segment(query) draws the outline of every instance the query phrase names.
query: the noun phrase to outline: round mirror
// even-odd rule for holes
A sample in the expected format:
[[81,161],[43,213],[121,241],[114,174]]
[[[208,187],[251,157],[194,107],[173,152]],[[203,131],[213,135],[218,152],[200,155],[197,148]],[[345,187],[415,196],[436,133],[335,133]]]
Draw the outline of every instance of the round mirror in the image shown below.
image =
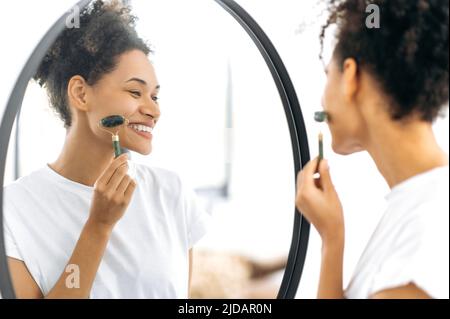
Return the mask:
[[[132,199],[129,207],[112,232],[92,285],[91,298],[184,298],[294,298],[300,280],[308,241],[309,225],[294,208],[296,172],[309,160],[308,142],[299,103],[288,74],[272,43],[255,21],[234,1],[196,1],[134,0],[128,2],[137,18],[136,29],[140,37],[148,41],[152,51],[148,56],[161,89],[157,96],[160,116],[152,132],[152,148],[150,156],[123,147],[129,156],[130,176],[142,179],[143,183],[156,176],[159,183],[148,183],[153,192],[139,205]],[[65,270],[73,283],[76,287],[76,269],[70,268],[68,262],[80,241],[89,215],[85,212],[74,218],[59,215],[63,207],[71,208],[93,203],[79,198],[92,198],[94,188],[64,177],[48,165],[59,157],[67,142],[67,130],[49,106],[47,91],[31,80],[49,48],[68,23],[77,23],[77,15],[92,1],[81,1],[55,24],[42,40],[23,69],[3,116],[0,131],[0,163],[3,185],[16,185],[44,171],[60,182],[64,180],[76,188],[64,189],[66,198],[54,197],[45,187],[18,204],[25,192],[3,191],[0,197],[0,233],[0,287],[3,298],[16,297],[7,265],[10,258],[25,265],[43,296],[50,293]],[[184,222],[181,216],[172,217],[178,210],[175,204],[179,200],[186,205],[187,222],[193,206],[204,214],[204,230],[193,224],[186,228],[188,244],[180,244],[180,228],[173,227]],[[152,210],[149,225],[164,225],[145,228],[143,220],[133,219],[133,214],[148,213],[146,209]],[[156,209],[145,204],[150,196],[158,196],[163,205]],[[175,177],[184,186],[177,188],[167,180]],[[138,131],[145,129],[133,122],[129,128]],[[137,192],[144,199],[142,183],[138,183]],[[158,283],[149,288],[145,283],[158,278]],[[178,293],[189,285],[189,296]],[[80,149],[88,157],[89,149]],[[45,262],[38,257],[47,254]],[[26,221],[26,214],[35,214]],[[181,259],[188,252],[189,259]]]

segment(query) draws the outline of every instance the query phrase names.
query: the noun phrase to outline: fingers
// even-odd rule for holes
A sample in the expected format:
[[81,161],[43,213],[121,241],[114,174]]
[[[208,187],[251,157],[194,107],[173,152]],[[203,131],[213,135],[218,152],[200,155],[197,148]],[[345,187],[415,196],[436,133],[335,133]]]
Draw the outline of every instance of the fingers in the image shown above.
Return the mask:
[[96,186],[103,188],[108,184],[112,176],[118,167],[119,167],[125,163],[127,163],[126,162],[129,156],[125,153],[112,160],[112,162],[102,174],[96,183]]
[[334,188],[330,174],[328,162],[327,160],[322,160],[319,165],[319,169],[321,186],[322,186],[325,192],[329,191],[334,190]]
[[307,163],[307,164],[303,169],[303,170],[305,173],[306,177],[308,177],[309,176],[312,181],[314,175],[316,172],[316,170],[318,162],[318,157],[317,157],[315,158]]
[[318,159],[317,157],[306,164],[303,168],[299,173],[298,175],[297,184],[298,188],[303,187],[307,187],[310,185],[314,185],[314,175],[316,170]]
[[[330,174],[329,169],[328,161],[326,159],[322,159],[318,164],[318,158],[314,158],[316,159],[309,161],[306,166],[300,171],[297,177],[297,188],[300,189],[301,187],[308,188],[312,186],[318,189],[322,189],[326,191],[334,190],[334,188]],[[319,169],[320,179],[316,179],[314,176],[316,174],[317,166]]]
[[126,176],[126,175],[128,171],[128,164],[129,163],[125,162],[117,168],[107,185],[107,188],[114,192],[116,191],[120,184]]
[[118,184],[117,190],[116,192],[123,195],[128,187],[132,179],[131,178],[129,175],[125,175],[122,179],[119,185]]
[[126,202],[129,203],[131,200],[131,198],[135,189],[137,186],[137,184],[134,179],[131,179],[129,184],[128,185],[127,189],[125,190],[124,197]]

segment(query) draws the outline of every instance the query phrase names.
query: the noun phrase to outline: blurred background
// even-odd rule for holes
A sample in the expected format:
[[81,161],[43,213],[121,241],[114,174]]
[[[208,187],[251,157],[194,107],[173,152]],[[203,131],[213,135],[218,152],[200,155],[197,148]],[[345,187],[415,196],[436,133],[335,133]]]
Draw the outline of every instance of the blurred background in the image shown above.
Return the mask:
[[[280,284],[291,240],[294,215],[295,175],[289,133],[282,105],[270,73],[257,49],[249,37],[233,18],[212,0],[130,0],[138,19],[139,34],[150,43],[154,52],[151,56],[161,87],[160,101],[162,118],[154,132],[153,154],[145,157],[132,153],[133,160],[147,165],[167,168],[178,173],[190,184],[213,217],[211,229],[196,247],[193,283],[193,297],[226,298],[274,298]],[[344,285],[348,282],[360,255],[384,209],[384,196],[390,191],[366,152],[345,157],[332,153],[328,129],[313,122],[313,112],[321,109],[321,97],[326,79],[319,56],[319,30],[325,18],[321,1],[273,0],[237,0],[253,17],[269,36],[283,59],[296,89],[307,127],[311,156],[317,155],[317,136],[320,130],[325,134],[325,155],[329,160],[333,179],[344,207],[346,222],[346,244],[344,274]],[[49,108],[45,91],[33,82],[29,82],[20,117],[13,130],[8,156],[6,183],[31,172],[56,159],[64,143],[65,131],[62,124]],[[6,45],[0,51],[1,87],[0,96],[1,115],[18,74],[37,43],[53,22],[73,5],[74,1],[20,0],[3,4],[5,13],[0,20],[1,39]],[[320,239],[312,228],[307,257],[296,298],[314,298],[318,284],[320,260]],[[435,124],[436,136],[448,154],[449,119],[447,115]],[[329,58],[332,46],[332,33],[327,37],[325,56]],[[19,154],[20,162],[15,165],[14,152]]]

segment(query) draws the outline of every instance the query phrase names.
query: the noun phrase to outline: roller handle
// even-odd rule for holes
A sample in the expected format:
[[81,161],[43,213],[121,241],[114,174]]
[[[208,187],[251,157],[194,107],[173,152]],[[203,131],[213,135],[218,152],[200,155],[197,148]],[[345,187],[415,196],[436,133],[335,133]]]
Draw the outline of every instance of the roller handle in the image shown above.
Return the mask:
[[122,153],[119,140],[119,136],[118,135],[114,135],[116,136],[113,136],[113,146],[115,155],[115,159],[116,158],[122,154]]

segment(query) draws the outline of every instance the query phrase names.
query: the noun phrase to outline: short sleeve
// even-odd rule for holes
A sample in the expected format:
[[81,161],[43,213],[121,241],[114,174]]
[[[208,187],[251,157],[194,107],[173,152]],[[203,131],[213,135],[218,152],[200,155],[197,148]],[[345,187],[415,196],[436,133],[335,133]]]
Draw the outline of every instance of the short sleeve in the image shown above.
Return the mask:
[[6,256],[17,259],[22,261],[24,260],[12,233],[6,219],[6,214],[4,214],[3,228],[4,242],[5,242]]
[[434,208],[424,206],[420,209],[427,214],[422,214],[418,217],[412,218],[402,227],[402,231],[388,255],[386,255],[374,277],[373,284],[369,295],[372,295],[383,290],[402,286],[413,283],[433,298],[445,299],[449,299],[449,229],[448,210],[444,212],[441,206],[438,212],[431,210]]
[[186,217],[188,242],[188,249],[192,248],[207,232],[211,219],[211,217],[192,188],[185,184],[182,184],[182,198]]

